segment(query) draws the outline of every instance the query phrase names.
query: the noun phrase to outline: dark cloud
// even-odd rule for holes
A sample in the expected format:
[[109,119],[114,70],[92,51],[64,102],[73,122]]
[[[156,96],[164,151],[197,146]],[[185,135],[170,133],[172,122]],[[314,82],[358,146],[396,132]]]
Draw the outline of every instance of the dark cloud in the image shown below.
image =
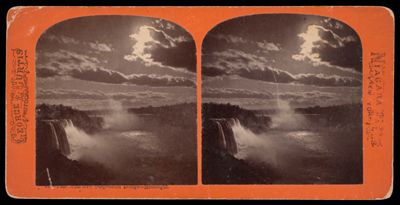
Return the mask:
[[237,50],[230,49],[220,52],[215,52],[211,55],[203,58],[205,62],[202,68],[202,73],[204,76],[208,76],[237,75],[249,79],[257,80],[276,83],[294,83],[326,87],[337,86],[348,86],[353,87],[361,85],[361,81],[354,78],[335,75],[315,74],[292,74],[286,71],[269,66],[269,61],[262,57]]
[[40,77],[69,76],[77,79],[89,81],[116,84],[121,84],[125,83],[138,85],[159,86],[195,86],[195,84],[192,80],[182,77],[177,77],[166,75],[144,74],[136,74],[126,75],[120,72],[104,68],[99,65],[99,61],[95,58],[68,51],[62,50],[62,51],[51,53],[44,53],[37,64],[37,76]]
[[204,88],[202,92],[202,97],[207,98],[253,98],[268,99],[272,98],[272,94],[268,92],[260,92],[249,90],[243,89],[223,88],[218,89],[214,88]]
[[177,42],[175,47],[168,48],[160,47],[151,51],[151,55],[153,60],[167,66],[175,67],[180,68],[184,68],[191,72],[195,73],[196,71],[196,50],[194,41],[185,41],[183,42]]
[[53,77],[59,75],[59,73],[55,70],[50,68],[42,67],[37,67],[36,69],[36,73],[37,77],[45,78],[49,77]]
[[95,82],[99,82],[115,84],[121,84],[126,82],[127,80],[126,76],[118,72],[104,69],[100,69],[94,68],[96,69],[86,70],[79,70],[75,69],[71,71],[70,75],[75,78],[77,79],[91,81]]
[[222,69],[220,69],[216,67],[203,66],[202,69],[202,74],[206,76],[212,76],[210,77],[225,75],[223,74],[228,74]]
[[241,70],[263,70],[266,65],[270,62],[264,57],[248,53],[240,50],[234,49],[228,49],[218,52],[214,52],[207,55],[203,55],[203,66],[208,67],[214,67],[221,70],[228,74],[235,74]]
[[94,69],[92,70],[73,70],[71,74],[72,77],[83,80],[116,84],[128,83],[138,85],[161,86],[187,86],[191,87],[196,86],[194,82],[188,79],[181,77],[174,77],[166,75],[162,76],[143,74],[139,74],[125,75],[119,72],[103,69]]
[[360,44],[359,42],[348,42],[341,48],[335,48],[330,46],[322,45],[318,48],[313,48],[314,52],[318,52],[320,57],[322,61],[329,62],[330,64],[342,67],[352,68],[358,72],[362,72],[362,53],[361,49]]

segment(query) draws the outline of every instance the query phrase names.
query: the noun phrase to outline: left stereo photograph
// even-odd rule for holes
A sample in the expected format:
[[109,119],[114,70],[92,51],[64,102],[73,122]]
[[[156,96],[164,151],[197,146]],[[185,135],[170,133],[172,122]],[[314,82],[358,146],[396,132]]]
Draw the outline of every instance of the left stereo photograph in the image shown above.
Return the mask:
[[179,25],[162,19],[134,16],[88,16],[66,20],[53,25],[42,34],[36,46],[36,185],[42,186],[107,185],[186,185],[197,184],[197,160],[196,47],[192,36]]

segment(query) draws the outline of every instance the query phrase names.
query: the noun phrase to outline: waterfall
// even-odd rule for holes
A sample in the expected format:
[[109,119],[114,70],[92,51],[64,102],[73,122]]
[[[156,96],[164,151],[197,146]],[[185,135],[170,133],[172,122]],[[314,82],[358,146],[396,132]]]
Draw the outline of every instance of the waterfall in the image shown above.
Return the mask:
[[91,147],[96,144],[94,139],[83,131],[78,128],[74,126],[72,119],[59,119],[55,120],[53,119],[51,120],[43,120],[45,127],[43,127],[42,134],[45,139],[45,144],[47,147],[46,149],[50,151],[58,151],[65,156],[70,159],[75,160],[79,159],[86,148]]
[[55,149],[58,150],[59,150],[60,146],[59,145],[58,136],[53,123],[54,122],[50,121],[48,123],[50,127],[51,131],[51,147],[54,147],[55,145]]
[[217,133],[215,133],[216,141],[216,145],[218,150],[226,153],[238,159],[247,160],[266,163],[272,165],[277,165],[276,152],[276,143],[270,139],[270,137],[264,134],[257,134],[252,131],[241,124],[240,120],[236,118],[220,118],[216,119],[211,119],[211,121],[215,123],[215,129]]
[[222,127],[224,128],[224,132],[226,136],[226,146],[228,153],[232,154],[233,155],[237,153],[237,146],[236,141],[234,136],[234,132],[233,132],[231,123],[229,122],[232,120],[225,120],[223,124],[222,122]]
[[219,146],[223,148],[224,149],[226,149],[226,141],[225,136],[221,123],[218,121],[216,121],[218,128],[219,132],[218,133],[218,142]]
[[65,120],[45,120],[45,124],[47,125],[47,129],[45,129],[45,135],[49,137],[47,137],[48,142],[49,150],[56,150],[58,151],[65,156],[68,156],[70,153],[70,147],[67,135],[65,131]]
[[229,154],[233,155],[237,153],[237,146],[236,141],[231,125],[227,119],[214,119],[213,121],[215,122],[218,128],[217,139],[218,147]]

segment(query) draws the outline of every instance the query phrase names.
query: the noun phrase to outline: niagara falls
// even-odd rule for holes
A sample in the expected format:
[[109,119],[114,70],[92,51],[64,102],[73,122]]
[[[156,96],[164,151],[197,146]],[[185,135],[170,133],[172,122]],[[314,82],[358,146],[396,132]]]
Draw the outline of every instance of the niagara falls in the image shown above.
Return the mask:
[[[347,105],[322,109],[317,107],[309,109],[293,109],[286,104],[280,110],[276,110],[267,115],[261,111],[257,112],[243,109],[233,105],[208,103],[203,105],[203,113],[206,117],[203,122],[203,158],[206,163],[204,169],[208,172],[205,172],[206,183],[226,183],[233,184],[254,183],[277,184],[328,184],[357,183],[361,180],[360,175],[361,160],[360,149],[355,149],[356,146],[361,146],[361,138],[355,138],[354,133],[361,133],[361,125],[352,124],[353,120],[358,120],[361,112],[361,105]],[[349,113],[354,113],[353,119],[344,117]],[[336,110],[337,114],[333,115],[327,111]],[[221,113],[216,110],[223,110],[227,113]]]
[[[197,164],[195,159],[196,153],[195,141],[189,138],[195,135],[195,121],[181,122],[179,114],[171,114],[168,110],[163,113],[155,113],[151,108],[141,109],[141,113],[136,114],[123,108],[114,101],[113,106],[105,112],[96,111],[86,112],[80,112],[64,106],[55,106],[41,105],[38,112],[46,112],[45,116],[41,115],[38,119],[37,124],[38,137],[37,142],[38,160],[39,184],[50,185],[97,184],[119,185],[117,184],[146,185],[180,184],[193,183],[196,179],[196,170]],[[191,110],[192,104],[170,107],[175,113],[178,108],[182,112]],[[59,116],[70,117],[53,119],[57,116],[49,116],[50,113],[60,112]],[[164,118],[168,118],[168,122],[159,120],[161,114]],[[85,122],[81,121],[83,117],[87,117]],[[86,126],[93,126],[92,130]]]

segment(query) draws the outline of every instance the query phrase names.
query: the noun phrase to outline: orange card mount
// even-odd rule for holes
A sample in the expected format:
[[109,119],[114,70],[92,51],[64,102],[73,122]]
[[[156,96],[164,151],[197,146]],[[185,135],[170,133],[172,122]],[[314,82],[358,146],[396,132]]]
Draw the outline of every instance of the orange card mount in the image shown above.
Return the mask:
[[384,199],[391,196],[393,173],[394,17],[392,11],[383,7],[310,7],[15,7],[9,10],[7,17],[6,110],[6,188],[9,195],[16,198],[195,199]]

